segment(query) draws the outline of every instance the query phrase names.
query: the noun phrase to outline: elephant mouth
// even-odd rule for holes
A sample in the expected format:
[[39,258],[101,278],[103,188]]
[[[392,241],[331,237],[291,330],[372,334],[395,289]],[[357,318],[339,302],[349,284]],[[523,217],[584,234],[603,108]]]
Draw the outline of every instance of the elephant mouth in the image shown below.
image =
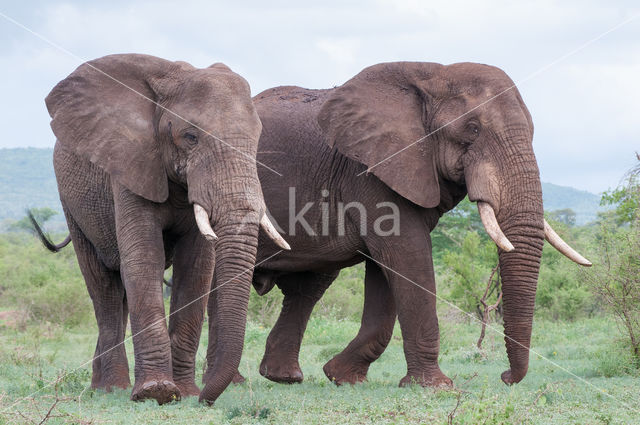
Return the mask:
[[[214,241],[218,240],[218,237],[211,226],[211,223],[209,215],[204,208],[198,202],[193,204],[195,218],[197,226],[201,234],[209,241]],[[274,225],[273,225],[265,212],[263,212],[260,221],[260,226],[273,241],[281,248],[287,250],[291,250],[290,246],[277,231]],[[266,208],[262,210],[266,212]]]
[[[487,233],[500,249],[506,252],[510,252],[515,249],[513,245],[505,235],[501,229],[496,217],[494,209],[488,202],[478,201],[477,206],[481,219],[483,225]],[[545,239],[557,250],[571,260],[580,265],[589,267],[593,264],[574,249],[562,239],[544,218],[544,229]]]

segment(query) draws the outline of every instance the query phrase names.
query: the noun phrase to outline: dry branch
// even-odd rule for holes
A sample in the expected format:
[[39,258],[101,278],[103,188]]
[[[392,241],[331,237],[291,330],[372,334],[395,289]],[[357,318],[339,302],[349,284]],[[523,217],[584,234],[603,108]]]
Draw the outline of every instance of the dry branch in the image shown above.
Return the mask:
[[[490,292],[490,290],[493,285],[494,281],[494,277],[499,269],[499,262],[492,270],[489,278],[483,295],[480,301],[483,307],[481,323],[482,324],[480,336],[477,342],[477,348],[482,350],[482,342],[485,336],[487,321],[488,323],[490,312],[496,310],[501,302],[502,296],[502,292],[500,289],[499,291],[497,299],[495,303],[491,305],[487,305],[487,298],[493,291]],[[499,275],[495,282],[495,288],[499,290]]]

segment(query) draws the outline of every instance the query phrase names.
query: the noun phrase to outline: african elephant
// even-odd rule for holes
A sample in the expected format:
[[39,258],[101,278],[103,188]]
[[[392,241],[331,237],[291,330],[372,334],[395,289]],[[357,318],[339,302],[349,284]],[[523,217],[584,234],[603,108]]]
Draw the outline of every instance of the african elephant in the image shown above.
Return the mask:
[[[242,352],[249,291],[256,252],[259,224],[268,229],[280,246],[287,246],[268,220],[254,160],[261,128],[247,82],[221,63],[200,70],[184,62],[172,62],[147,55],[127,54],[108,56],[85,63],[57,85],[45,99],[57,140],[54,151],[54,166],[63,207],[78,261],[94,306],[99,332],[93,365],[92,387],[110,391],[112,387],[126,388],[130,385],[128,365],[123,343],[128,313],[130,317],[135,357],[135,380],[131,400],[155,399],[161,404],[190,394],[212,403],[231,382]],[[216,271],[215,290],[216,302],[209,305],[210,322],[220,321],[212,369],[201,393],[194,381],[195,357],[215,264]],[[171,313],[167,330],[162,293],[163,271],[172,263],[174,268]]]
[[473,63],[441,64],[400,62],[378,64],[365,69],[343,85],[329,90],[312,90],[290,86],[269,89],[253,98],[263,125],[257,159],[278,170],[284,177],[258,170],[268,209],[276,225],[285,225],[292,250],[270,258],[278,248],[261,236],[258,251],[259,266],[254,273],[254,285],[261,294],[277,284],[284,293],[282,312],[268,338],[259,373],[272,380],[282,382],[300,382],[304,378],[298,362],[300,342],[313,307],[343,267],[366,261],[365,295],[361,329],[353,341],[323,367],[328,378],[338,384],[364,381],[370,364],[380,356],[390,340],[396,316],[400,323],[408,371],[400,386],[415,382],[427,387],[452,384],[438,365],[439,335],[430,234],[441,216],[468,195],[477,205],[486,230],[498,246],[503,286],[505,340],[510,367],[501,377],[507,385],[521,381],[527,373],[536,288],[544,235],[568,256],[585,265],[591,264],[561,241],[544,220],[539,172],[532,146],[533,126],[530,115],[512,80],[499,68]]

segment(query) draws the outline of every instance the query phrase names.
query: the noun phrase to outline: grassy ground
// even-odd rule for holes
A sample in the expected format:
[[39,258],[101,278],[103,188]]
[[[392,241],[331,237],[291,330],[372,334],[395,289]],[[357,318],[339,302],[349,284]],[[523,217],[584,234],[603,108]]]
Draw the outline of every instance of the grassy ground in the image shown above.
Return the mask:
[[[40,423],[55,402],[55,389],[48,384],[62,374],[67,373],[58,386],[58,402],[51,412],[47,423],[220,423],[304,423],[447,423],[449,416],[456,423],[563,423],[590,424],[639,423],[640,379],[627,369],[629,359],[623,358],[615,340],[615,324],[603,318],[590,319],[568,324],[539,321],[535,322],[533,346],[538,353],[586,380],[587,384],[536,355],[532,355],[529,374],[519,386],[507,387],[498,378],[507,365],[502,337],[489,330],[482,354],[474,347],[480,327],[449,317],[442,317],[441,367],[456,383],[458,390],[438,391],[416,387],[401,389],[396,386],[406,371],[400,334],[397,328],[389,348],[370,369],[368,382],[357,386],[336,387],[327,380],[322,371],[323,364],[343,348],[358,329],[357,321],[315,317],[310,323],[300,356],[306,382],[299,385],[275,384],[261,377],[257,371],[268,331],[263,325],[249,323],[241,371],[248,378],[245,384],[229,387],[211,408],[200,405],[194,397],[160,407],[154,402],[134,403],[129,400],[129,389],[107,394],[89,389],[90,365],[79,366],[92,357],[95,341],[95,329],[89,326],[68,328],[48,324],[16,326],[5,313],[0,325],[0,423]],[[198,359],[198,371],[201,376],[206,341],[202,341]],[[127,348],[132,361],[132,348],[130,342]]]

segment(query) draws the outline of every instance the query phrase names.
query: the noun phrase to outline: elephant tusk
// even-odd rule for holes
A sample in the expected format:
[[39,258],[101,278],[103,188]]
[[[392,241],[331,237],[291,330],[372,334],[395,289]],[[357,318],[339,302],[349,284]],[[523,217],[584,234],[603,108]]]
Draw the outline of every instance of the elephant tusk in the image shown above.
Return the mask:
[[210,241],[214,241],[218,239],[210,224],[209,218],[208,214],[203,207],[198,204],[194,203],[194,213],[197,226],[201,233],[205,238]]
[[290,246],[282,237],[277,231],[265,212],[262,217],[260,221],[260,225],[271,239],[281,248],[287,250],[291,250]]
[[478,201],[477,206],[481,219],[483,225],[487,233],[496,244],[500,248],[504,251],[509,252],[514,250],[514,247],[502,231],[498,223],[493,209],[490,204],[482,201]]
[[588,267],[592,266],[592,263],[576,251],[565,242],[554,230],[548,223],[545,219],[544,222],[544,227],[545,239],[556,249],[561,253],[571,260],[580,265]]

